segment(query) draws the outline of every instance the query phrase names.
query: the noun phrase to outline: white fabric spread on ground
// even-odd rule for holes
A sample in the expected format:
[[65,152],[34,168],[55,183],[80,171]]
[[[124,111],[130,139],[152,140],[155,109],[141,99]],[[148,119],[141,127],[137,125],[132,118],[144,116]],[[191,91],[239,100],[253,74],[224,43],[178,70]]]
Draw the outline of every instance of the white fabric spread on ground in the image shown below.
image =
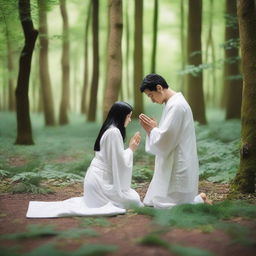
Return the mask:
[[100,142],[100,151],[95,153],[95,156],[88,169],[84,181],[84,196],[71,198],[63,201],[49,202],[30,201],[27,214],[27,218],[49,218],[69,216],[84,216],[111,215],[124,214],[127,208],[134,206],[143,206],[143,205],[137,192],[131,188],[131,184],[133,161],[133,153],[131,149],[124,150],[123,140],[120,132],[118,128],[111,126],[103,135]]
[[48,202],[30,201],[28,209],[26,216],[28,218],[52,218],[72,216],[110,216],[120,214],[125,214],[126,210],[115,206],[110,202],[102,207],[96,208],[88,208],[85,203],[83,197],[75,197],[62,201]]

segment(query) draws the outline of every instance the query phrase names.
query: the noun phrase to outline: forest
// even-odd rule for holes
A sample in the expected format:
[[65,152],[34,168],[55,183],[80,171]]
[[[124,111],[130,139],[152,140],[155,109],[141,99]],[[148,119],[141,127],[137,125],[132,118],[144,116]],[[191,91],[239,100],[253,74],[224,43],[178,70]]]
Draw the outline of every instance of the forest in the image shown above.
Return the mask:
[[[0,245],[1,255],[196,255],[254,255],[256,247],[256,194],[255,190],[256,160],[256,32],[256,0],[250,0],[36,0],[0,0],[0,179]],[[130,138],[136,131],[140,131],[142,140],[138,150],[134,153],[132,186],[143,200],[153,175],[154,165],[154,156],[145,152],[146,133],[139,124],[139,114],[144,113],[159,121],[163,106],[152,102],[139,88],[144,77],[152,72],[164,77],[172,90],[183,93],[193,112],[199,162],[199,192],[205,192],[214,204],[186,204],[163,210],[150,207],[130,209],[126,214],[113,217],[74,217],[53,219],[25,219],[29,201],[57,201],[83,195],[83,183],[86,172],[94,156],[94,143],[109,110],[115,101],[125,101],[133,106],[132,122],[127,128],[126,149]]]

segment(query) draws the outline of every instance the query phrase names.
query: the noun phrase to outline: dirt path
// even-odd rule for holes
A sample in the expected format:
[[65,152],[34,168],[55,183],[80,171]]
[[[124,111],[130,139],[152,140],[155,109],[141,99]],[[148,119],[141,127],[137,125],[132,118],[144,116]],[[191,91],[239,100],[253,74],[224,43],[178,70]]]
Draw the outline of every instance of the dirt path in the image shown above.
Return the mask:
[[[149,217],[128,212],[129,214],[106,218],[109,223],[109,226],[89,226],[101,234],[99,237],[82,237],[74,239],[59,239],[57,242],[54,237],[45,237],[23,240],[0,240],[0,246],[9,247],[16,245],[20,246],[19,252],[27,252],[39,246],[55,240],[58,248],[69,250],[74,250],[84,244],[92,244],[96,243],[118,245],[118,250],[110,255],[131,255],[135,256],[152,255],[173,255],[165,249],[155,246],[147,246],[138,244],[136,240],[156,229]],[[62,200],[76,196],[81,196],[81,184],[62,188],[56,188],[54,194],[41,195],[23,194],[10,194],[6,193],[0,195],[0,234],[7,234],[25,231],[27,225],[32,224],[55,225],[57,230],[63,230],[81,227],[81,221],[86,218],[71,217],[69,218],[45,219],[26,219],[25,216],[29,200],[55,201]],[[194,247],[207,250],[211,252],[215,255],[222,256],[226,255],[233,256],[249,256],[254,255],[256,248],[243,245],[238,243],[234,243],[229,236],[222,231],[217,230],[208,233],[204,233],[199,230],[193,230],[171,229],[161,237],[167,241],[180,245]],[[214,184],[205,182],[200,185],[200,190],[208,193],[213,200],[221,200],[225,199],[228,191],[228,185]],[[252,231],[251,236],[256,238],[256,223],[252,221],[247,221],[239,219],[234,221],[250,227]],[[146,190],[145,184],[138,187],[138,191],[143,198]]]

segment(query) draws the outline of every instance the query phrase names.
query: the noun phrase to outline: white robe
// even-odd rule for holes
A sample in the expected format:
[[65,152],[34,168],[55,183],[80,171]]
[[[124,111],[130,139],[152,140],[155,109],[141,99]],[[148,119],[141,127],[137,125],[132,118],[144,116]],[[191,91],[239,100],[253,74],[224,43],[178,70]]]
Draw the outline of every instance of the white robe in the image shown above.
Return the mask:
[[131,149],[124,150],[123,140],[120,132],[116,127],[112,126],[102,136],[100,143],[100,151],[95,153],[95,156],[88,169],[84,181],[84,196],[71,198],[63,201],[49,202],[30,201],[26,217],[31,218],[49,218],[69,216],[88,216],[124,214],[127,208],[134,206],[141,206],[143,205],[137,192],[130,188],[131,183],[133,160],[133,153]]
[[168,208],[178,204],[187,203],[194,203],[203,202],[201,196],[196,196],[198,192],[198,162],[194,124],[192,112],[187,102],[181,93],[175,93],[167,102],[164,107],[159,126],[153,129],[147,137],[145,147],[147,152],[149,152],[155,155],[155,165],[154,174],[144,199],[144,205],[153,206],[159,208]]

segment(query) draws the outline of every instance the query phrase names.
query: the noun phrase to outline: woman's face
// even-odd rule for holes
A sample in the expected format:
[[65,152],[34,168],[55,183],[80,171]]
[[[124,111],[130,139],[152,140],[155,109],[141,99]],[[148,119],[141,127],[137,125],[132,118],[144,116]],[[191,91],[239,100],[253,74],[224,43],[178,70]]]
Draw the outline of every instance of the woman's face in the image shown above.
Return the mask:
[[130,112],[126,117],[124,124],[125,129],[131,121],[132,112]]

